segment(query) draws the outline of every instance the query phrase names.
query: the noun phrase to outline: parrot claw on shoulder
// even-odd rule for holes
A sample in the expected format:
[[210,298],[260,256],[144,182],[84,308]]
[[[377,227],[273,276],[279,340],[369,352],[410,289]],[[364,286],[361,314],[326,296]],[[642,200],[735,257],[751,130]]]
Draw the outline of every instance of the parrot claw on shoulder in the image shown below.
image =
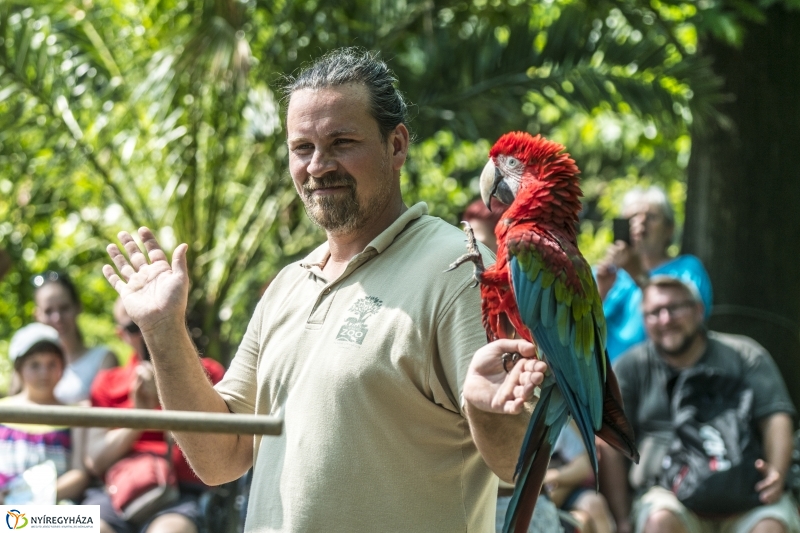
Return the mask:
[[464,225],[464,231],[466,235],[467,249],[467,253],[461,256],[448,266],[450,267],[443,272],[449,272],[457,268],[467,262],[472,262],[474,266],[473,278],[474,282],[472,288],[477,287],[481,281],[481,277],[485,270],[485,268],[482,257],[478,248],[477,241],[474,235],[474,232],[468,222],[462,221]]

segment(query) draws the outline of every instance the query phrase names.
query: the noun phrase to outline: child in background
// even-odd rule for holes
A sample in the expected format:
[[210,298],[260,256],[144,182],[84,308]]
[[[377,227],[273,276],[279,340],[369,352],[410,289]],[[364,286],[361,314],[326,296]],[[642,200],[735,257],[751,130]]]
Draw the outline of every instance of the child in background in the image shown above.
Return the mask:
[[[83,430],[65,427],[8,423],[0,425],[0,504],[49,503],[65,500],[79,501],[89,481],[89,477],[83,466]],[[9,353],[21,390],[18,394],[0,400],[0,405],[61,405],[54,395],[55,388],[62,376],[65,364],[58,333],[54,328],[43,324],[33,323],[17,331],[11,340]]]

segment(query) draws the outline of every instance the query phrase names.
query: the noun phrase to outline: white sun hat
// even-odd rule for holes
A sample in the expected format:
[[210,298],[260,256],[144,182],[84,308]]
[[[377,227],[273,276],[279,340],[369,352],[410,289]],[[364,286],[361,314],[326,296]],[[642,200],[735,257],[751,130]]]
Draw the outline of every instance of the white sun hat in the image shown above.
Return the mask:
[[40,342],[47,342],[54,345],[63,353],[62,347],[57,330],[50,326],[40,323],[31,323],[17,331],[12,338],[9,347],[9,358],[12,362],[21,356],[25,355],[33,346]]

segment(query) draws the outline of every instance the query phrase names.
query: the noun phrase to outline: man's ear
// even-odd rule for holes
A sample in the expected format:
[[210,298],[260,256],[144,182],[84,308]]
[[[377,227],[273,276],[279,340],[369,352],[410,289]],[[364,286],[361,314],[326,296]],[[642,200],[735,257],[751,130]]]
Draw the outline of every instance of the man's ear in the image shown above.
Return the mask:
[[400,170],[405,162],[407,157],[410,140],[410,135],[406,126],[401,122],[390,134],[389,141],[391,143],[393,168],[395,170]]

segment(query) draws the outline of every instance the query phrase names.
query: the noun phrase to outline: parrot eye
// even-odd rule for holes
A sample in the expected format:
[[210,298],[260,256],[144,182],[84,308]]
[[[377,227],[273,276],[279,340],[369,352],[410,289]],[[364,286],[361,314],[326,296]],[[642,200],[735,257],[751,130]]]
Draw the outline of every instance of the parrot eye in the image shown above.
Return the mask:
[[508,157],[506,161],[507,166],[510,168],[515,168],[519,163],[519,162],[516,158],[512,157]]

